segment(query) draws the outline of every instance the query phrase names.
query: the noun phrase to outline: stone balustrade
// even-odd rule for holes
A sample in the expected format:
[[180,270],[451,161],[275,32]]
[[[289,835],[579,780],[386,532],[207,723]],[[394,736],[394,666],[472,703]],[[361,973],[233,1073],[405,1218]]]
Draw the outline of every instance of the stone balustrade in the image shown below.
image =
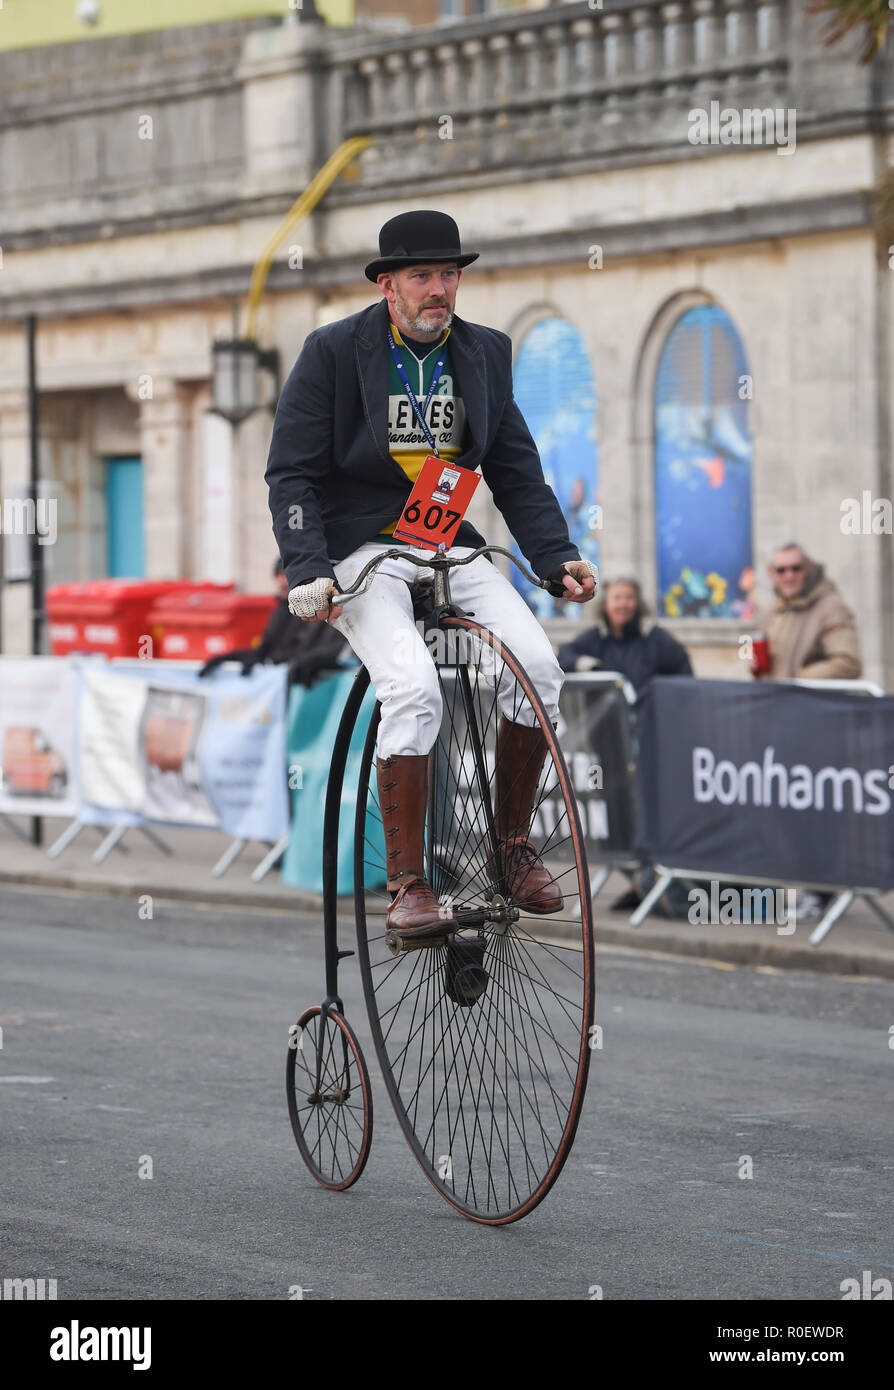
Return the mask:
[[493,167],[659,145],[686,135],[679,116],[714,99],[726,104],[790,105],[791,54],[784,39],[792,0],[674,0],[670,3],[616,0],[609,10],[575,4],[421,29],[385,41],[353,38],[329,51],[330,74],[343,92],[342,134],[377,137],[377,151],[364,161],[363,179],[367,185],[392,176]]
[[780,35],[787,0],[673,0],[673,4],[619,0],[609,11],[578,4],[516,14],[462,25],[428,27],[388,41],[388,45],[365,43],[363,53],[336,55],[332,65],[346,68],[346,134],[381,132],[449,111],[455,120],[498,115],[501,111],[525,113],[586,100],[598,106],[608,98],[657,99],[669,92],[720,96],[752,79],[785,81],[789,55]]

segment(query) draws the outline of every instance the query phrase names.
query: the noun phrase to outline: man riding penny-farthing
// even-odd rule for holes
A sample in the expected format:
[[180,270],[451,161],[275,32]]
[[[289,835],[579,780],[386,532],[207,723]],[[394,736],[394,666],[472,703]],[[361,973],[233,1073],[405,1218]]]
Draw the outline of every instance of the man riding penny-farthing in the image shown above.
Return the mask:
[[[489,559],[487,542],[461,515],[480,475],[541,586],[570,602],[586,603],[596,592],[596,568],[579,557],[512,392],[512,348],[507,335],[457,318],[453,308],[462,271],[478,254],[462,251],[456,222],[441,212],[415,211],[393,218],[380,230],[380,256],[364,272],[383,294],[378,304],[310,333],[279,400],[266,475],[274,524],[297,620],[332,623],[349,641],[377,698],[361,765],[355,841],[355,898],[359,955],[374,1042],[399,1120],[429,1179],[456,1208],[493,1225],[527,1214],[551,1186],[568,1153],[583,1098],[593,1006],[592,925],[584,848],[576,801],[555,733],[562,674],[546,634],[520,595]],[[348,1187],[363,1168],[371,1134],[371,1099],[362,1057],[327,967],[327,1000],[294,1025],[289,1061],[290,1112],[302,1155],[325,1186]],[[337,817],[349,727],[334,758],[327,813]],[[356,720],[361,689],[342,723]],[[326,916],[335,967],[333,910]]]

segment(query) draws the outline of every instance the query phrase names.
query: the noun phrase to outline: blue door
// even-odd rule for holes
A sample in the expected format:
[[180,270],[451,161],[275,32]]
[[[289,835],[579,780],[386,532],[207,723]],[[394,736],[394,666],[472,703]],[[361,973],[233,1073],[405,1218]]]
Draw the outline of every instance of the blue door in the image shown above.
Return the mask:
[[106,464],[107,570],[108,578],[139,578],[144,576],[144,523],[142,461],[140,457],[130,458],[107,458]]

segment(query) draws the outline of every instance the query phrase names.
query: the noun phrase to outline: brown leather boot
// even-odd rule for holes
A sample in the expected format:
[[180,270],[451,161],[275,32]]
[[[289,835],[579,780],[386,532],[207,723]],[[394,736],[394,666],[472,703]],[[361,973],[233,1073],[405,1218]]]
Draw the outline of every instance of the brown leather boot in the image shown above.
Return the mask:
[[531,728],[501,718],[498,726],[494,815],[501,856],[500,867],[507,880],[508,891],[517,904],[533,914],[549,914],[560,910],[564,904],[561,890],[527,839],[539,780],[548,749],[546,738],[538,725]]
[[441,907],[424,875],[424,829],[428,788],[428,755],[398,755],[376,760],[380,807],[382,812],[386,848],[387,888],[397,894],[387,912],[386,927],[406,938],[442,937],[456,925],[449,909]]

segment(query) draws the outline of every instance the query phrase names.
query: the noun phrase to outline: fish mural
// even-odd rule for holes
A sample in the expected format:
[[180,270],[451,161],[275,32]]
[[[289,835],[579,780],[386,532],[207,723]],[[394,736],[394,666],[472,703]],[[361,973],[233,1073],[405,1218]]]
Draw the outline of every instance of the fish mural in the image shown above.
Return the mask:
[[666,617],[748,618],[754,613],[751,501],[753,447],[748,422],[751,382],[741,341],[729,316],[719,306],[697,306],[683,314],[670,331],[661,356],[655,387],[655,514],[659,607]]

